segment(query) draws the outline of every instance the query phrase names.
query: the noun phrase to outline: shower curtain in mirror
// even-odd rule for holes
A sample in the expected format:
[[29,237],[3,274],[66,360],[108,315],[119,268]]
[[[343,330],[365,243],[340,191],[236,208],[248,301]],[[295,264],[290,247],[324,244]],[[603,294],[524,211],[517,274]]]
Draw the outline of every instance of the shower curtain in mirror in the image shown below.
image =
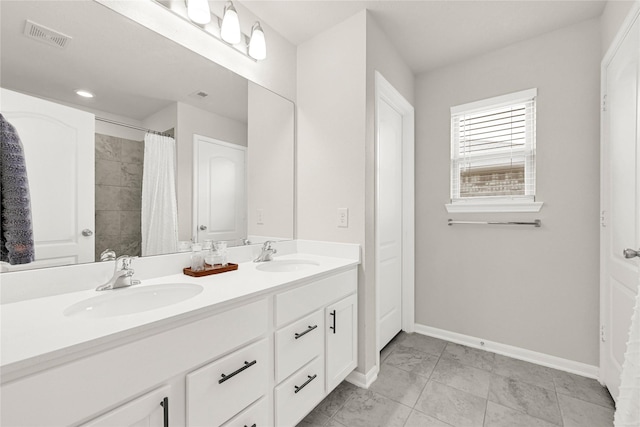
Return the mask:
[[177,206],[175,180],[176,161],[175,148],[175,140],[171,137],[148,133],[145,137],[142,194],[141,222],[142,232],[142,256],[177,252],[178,231],[177,224]]

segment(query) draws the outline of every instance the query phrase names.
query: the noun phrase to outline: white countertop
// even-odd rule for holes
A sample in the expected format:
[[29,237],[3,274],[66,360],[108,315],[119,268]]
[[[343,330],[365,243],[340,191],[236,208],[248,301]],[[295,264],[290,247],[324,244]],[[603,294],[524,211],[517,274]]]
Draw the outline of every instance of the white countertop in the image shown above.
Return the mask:
[[[268,272],[256,270],[260,263],[246,262],[240,263],[238,270],[199,278],[191,277],[181,273],[152,279],[143,280],[141,284],[128,288],[104,291],[87,290],[21,301],[0,306],[1,331],[0,368],[4,382],[26,373],[37,365],[62,363],[75,355],[79,356],[97,346],[117,342],[118,339],[162,327],[170,328],[172,324],[205,312],[209,312],[232,303],[264,294],[338,270],[344,269],[359,264],[358,260],[302,253],[280,256],[274,259],[281,260],[300,259],[314,261],[320,265],[293,272]],[[126,292],[131,289],[162,283],[192,283],[202,285],[203,291],[192,298],[167,306],[139,313],[101,318],[85,318],[81,316],[65,316],[64,311],[70,306],[87,299],[115,292]]]

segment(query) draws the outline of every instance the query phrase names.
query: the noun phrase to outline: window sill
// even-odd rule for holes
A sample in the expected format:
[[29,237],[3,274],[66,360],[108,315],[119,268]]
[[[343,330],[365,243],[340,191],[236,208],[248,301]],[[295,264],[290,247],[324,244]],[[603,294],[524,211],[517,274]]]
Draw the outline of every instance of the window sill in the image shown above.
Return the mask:
[[453,203],[445,204],[448,213],[501,213],[524,212],[538,212],[542,209],[543,202],[523,201],[496,201],[494,202],[473,202]]

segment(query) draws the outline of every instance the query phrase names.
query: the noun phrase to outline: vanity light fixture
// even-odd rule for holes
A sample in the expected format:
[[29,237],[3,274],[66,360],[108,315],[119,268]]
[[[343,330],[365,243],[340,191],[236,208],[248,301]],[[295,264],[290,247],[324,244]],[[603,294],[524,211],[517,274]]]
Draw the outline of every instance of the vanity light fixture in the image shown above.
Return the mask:
[[93,98],[94,96],[92,93],[86,90],[80,89],[79,89],[75,91],[76,94],[82,97],[87,98]]
[[257,22],[252,26],[251,36],[249,41],[248,52],[249,56],[250,56],[256,60],[264,60],[266,57],[266,42],[264,33],[261,26],[259,22]]
[[242,32],[237,11],[232,1],[226,1],[223,13],[221,18],[209,8],[208,0],[154,0],[158,3],[183,19],[191,22],[209,35],[226,44],[252,60],[257,61],[266,59],[266,40],[264,31],[260,23],[256,21],[252,27],[250,35]]
[[198,24],[203,25],[208,24],[211,20],[211,12],[209,7],[208,0],[187,0],[187,13],[190,20]]
[[228,1],[224,9],[221,26],[221,38],[226,42],[233,45],[238,44],[241,40],[241,33],[238,15],[236,10],[231,1]]

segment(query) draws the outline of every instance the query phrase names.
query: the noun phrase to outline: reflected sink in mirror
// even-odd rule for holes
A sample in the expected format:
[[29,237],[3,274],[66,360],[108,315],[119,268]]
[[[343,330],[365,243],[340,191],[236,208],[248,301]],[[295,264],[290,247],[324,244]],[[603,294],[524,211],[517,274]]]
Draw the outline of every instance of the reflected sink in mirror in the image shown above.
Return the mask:
[[102,295],[86,299],[70,306],[64,310],[64,315],[68,317],[89,318],[102,318],[126,315],[148,311],[182,302],[199,294],[203,291],[203,287],[197,284],[183,283],[171,283],[118,289],[106,291]]
[[256,267],[257,270],[268,272],[294,272],[308,269],[309,268],[316,267],[320,265],[318,262],[307,260],[276,260],[267,262],[261,264]]

